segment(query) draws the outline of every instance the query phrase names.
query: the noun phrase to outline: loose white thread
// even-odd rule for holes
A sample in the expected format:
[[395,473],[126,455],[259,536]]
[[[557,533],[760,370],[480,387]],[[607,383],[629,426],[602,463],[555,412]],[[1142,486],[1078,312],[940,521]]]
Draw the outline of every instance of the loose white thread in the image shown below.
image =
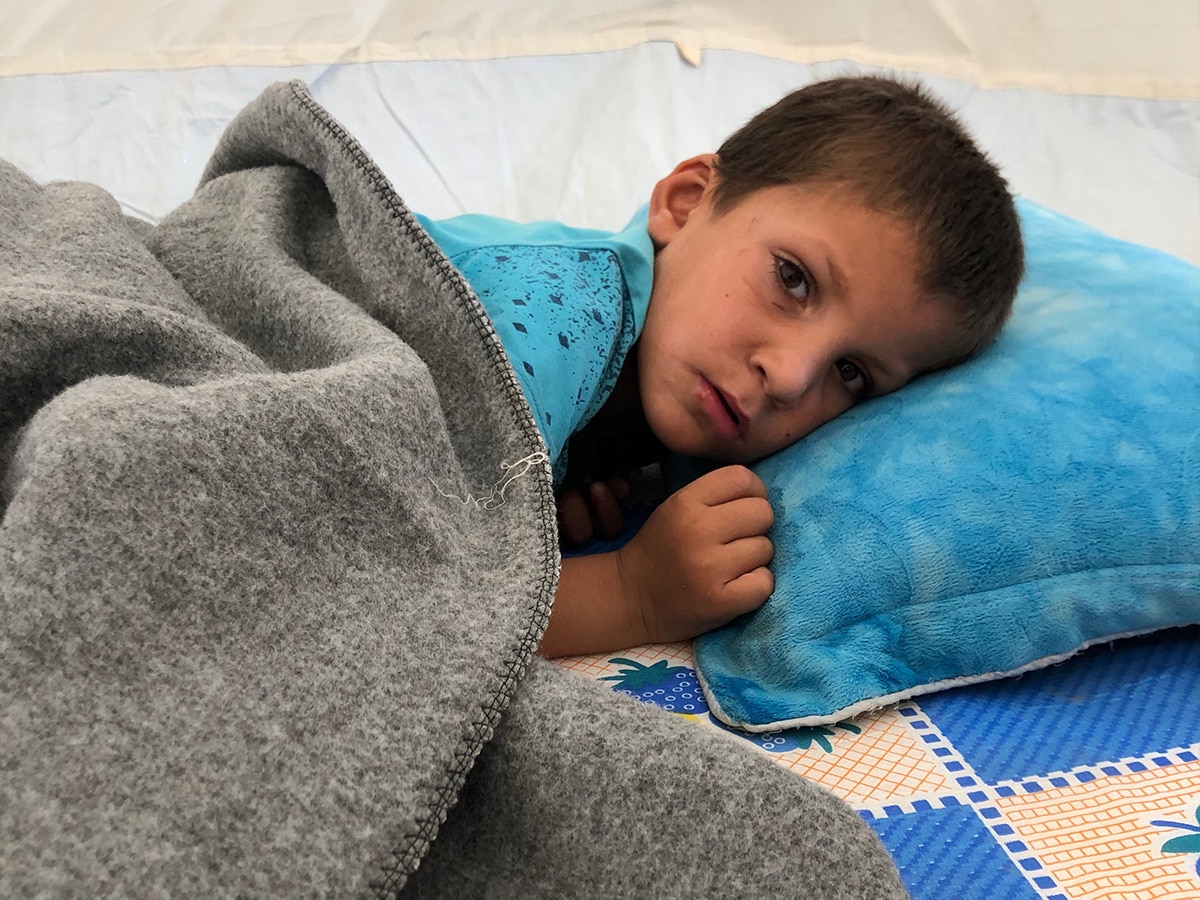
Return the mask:
[[432,477],[428,476],[430,481],[441,496],[458,501],[464,506],[473,506],[477,509],[492,511],[504,503],[506,489],[516,480],[524,476],[535,466],[546,464],[550,460],[546,453],[537,451],[513,463],[500,463],[505,475],[492,486],[488,496],[477,498],[468,493],[465,498],[443,490]]

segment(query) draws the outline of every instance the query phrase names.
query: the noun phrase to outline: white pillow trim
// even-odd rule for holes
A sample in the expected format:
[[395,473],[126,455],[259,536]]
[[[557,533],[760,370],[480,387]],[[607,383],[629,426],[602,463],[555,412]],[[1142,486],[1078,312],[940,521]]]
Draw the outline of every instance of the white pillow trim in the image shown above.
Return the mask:
[[948,689],[993,681],[1016,676],[1061,663],[1093,646],[1167,630],[1162,626],[1153,628],[1105,636],[1086,641],[1076,648],[1065,653],[1044,657],[1014,669],[958,677],[918,686],[890,694],[868,698],[830,713],[793,718],[764,724],[742,724],[734,721],[722,709],[697,666],[696,674],[711,713],[726,725],[746,732],[759,733],[835,724],[860,715],[877,711],[904,700]]

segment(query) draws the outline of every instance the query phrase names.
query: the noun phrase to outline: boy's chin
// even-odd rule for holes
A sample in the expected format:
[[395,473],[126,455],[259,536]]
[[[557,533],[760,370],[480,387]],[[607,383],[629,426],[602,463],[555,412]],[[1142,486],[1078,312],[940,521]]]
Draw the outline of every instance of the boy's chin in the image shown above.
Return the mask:
[[656,416],[650,411],[645,409],[644,414],[651,431],[660,443],[672,454],[724,465],[738,464],[747,465],[758,461],[774,451],[761,452],[761,448],[753,448],[743,445],[734,445],[727,443],[686,421],[682,423],[665,416],[666,422],[655,422]]
[[747,448],[714,447],[710,444],[700,441],[675,441],[663,440],[660,436],[659,441],[670,451],[675,454],[719,465],[748,465],[758,461],[768,454],[754,454]]

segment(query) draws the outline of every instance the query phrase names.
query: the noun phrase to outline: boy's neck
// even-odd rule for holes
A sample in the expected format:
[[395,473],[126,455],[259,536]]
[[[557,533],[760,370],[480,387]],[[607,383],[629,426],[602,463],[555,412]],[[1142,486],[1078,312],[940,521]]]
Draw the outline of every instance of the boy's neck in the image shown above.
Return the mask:
[[637,369],[637,343],[631,348],[609,398],[591,420],[569,440],[568,469],[563,486],[573,486],[588,480],[599,480],[616,475],[623,475],[663,458],[665,449],[650,429],[642,410]]
[[623,421],[636,420],[646,427],[640,396],[637,357],[637,343],[635,342],[628,351],[625,361],[610,396],[594,418],[598,419],[602,417]]

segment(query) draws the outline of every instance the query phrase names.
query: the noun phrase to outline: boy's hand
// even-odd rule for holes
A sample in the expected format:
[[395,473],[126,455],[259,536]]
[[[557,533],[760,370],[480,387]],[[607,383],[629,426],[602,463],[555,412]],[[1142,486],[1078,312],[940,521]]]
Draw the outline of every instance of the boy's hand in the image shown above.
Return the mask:
[[[650,643],[688,639],[759,607],[773,591],[774,578],[766,567],[774,553],[766,533],[774,518],[762,480],[742,466],[729,466],[708,473],[664,500],[630,542],[618,551],[564,559],[553,609],[538,652],[547,657],[603,652]],[[592,515],[581,497],[589,523]]]
[[773,546],[766,534],[774,519],[764,482],[744,466],[725,466],[703,476],[664,500],[630,543],[616,552],[623,593],[631,605],[630,615],[644,627],[646,642],[666,642],[691,638],[759,607],[773,591],[774,579],[767,567],[773,556]]
[[619,476],[610,478],[603,482],[594,482],[581,489],[573,488],[560,492],[556,498],[559,525],[560,541],[564,546],[577,546],[585,543],[594,537],[611,538],[620,533],[624,523],[621,503],[630,496],[631,486],[628,480]]

